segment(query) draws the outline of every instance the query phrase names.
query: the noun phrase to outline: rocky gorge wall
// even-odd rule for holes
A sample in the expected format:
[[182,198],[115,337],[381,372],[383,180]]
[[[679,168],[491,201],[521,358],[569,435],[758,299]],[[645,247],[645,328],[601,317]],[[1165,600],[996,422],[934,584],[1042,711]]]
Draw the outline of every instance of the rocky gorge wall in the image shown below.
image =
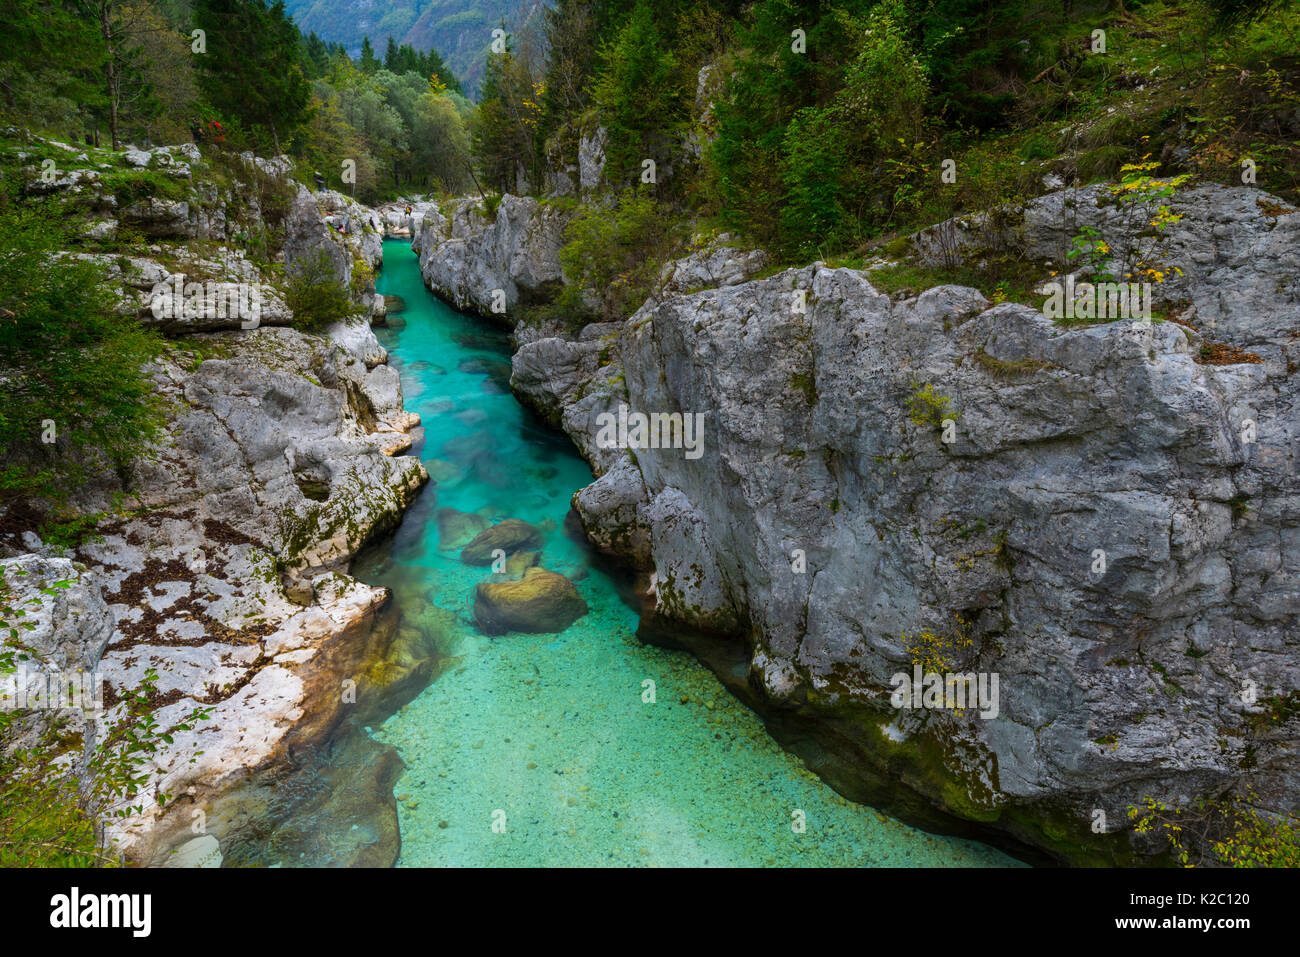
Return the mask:
[[[1201,186],[1181,196],[1162,254],[1177,267],[1160,291],[1180,321],[1057,324],[1031,306],[992,302],[975,289],[943,285],[898,302],[877,291],[868,272],[815,264],[753,281],[754,254],[716,247],[671,268],[691,279],[665,288],[625,322],[589,326],[574,338],[519,327],[511,383],[519,397],[569,434],[599,476],[573,503],[592,542],[645,573],[647,636],[674,622],[742,640],[748,678],[731,684],[782,728],[808,763],[847,795],[915,813],[920,805],[1003,833],[1063,861],[1150,861],[1167,848],[1162,836],[1133,836],[1126,809],[1152,798],[1180,807],[1247,788],[1264,813],[1296,810],[1300,500],[1295,479],[1300,422],[1295,371],[1300,361],[1300,215],[1256,190]],[[425,279],[436,293],[479,311],[519,257],[556,262],[557,247],[516,214],[451,241],[426,224],[419,246]],[[1117,249],[1138,241],[1096,188],[1052,193],[997,222],[1025,256],[1062,263],[1070,235],[1089,224]],[[999,675],[998,712],[893,707],[891,677],[923,662],[936,671]],[[602,424],[623,405],[632,411],[704,415],[703,454],[692,460],[679,448],[607,448],[598,441]],[[912,239],[917,257],[979,255],[989,223],[954,221]],[[723,638],[695,643],[706,661]]]
[[[287,161],[254,161],[289,197],[276,255],[288,272],[324,252],[338,282],[351,287],[367,315],[312,335],[292,329],[280,275],[250,254],[240,241],[266,222],[210,182],[197,149],[186,147],[183,162],[164,147],[127,161],[167,170],[194,188],[190,199],[163,202],[147,255],[111,260],[125,309],[162,328],[173,344],[148,370],[165,405],[162,443],[126,476],[104,475],[98,486],[77,490],[71,503],[86,512],[109,514],[91,538],[71,552],[40,541],[23,514],[4,515],[0,563],[28,573],[11,579],[22,602],[56,580],[71,580],[72,588],[38,604],[32,642],[38,662],[65,669],[72,663],[103,678],[107,708],[97,733],[121,718],[120,689],[137,686],[149,669],[158,673],[155,719],[164,729],[201,705],[211,716],[166,744],[151,764],[151,790],[137,798],[142,810],[111,822],[108,833],[126,859],[137,864],[219,863],[225,851],[274,823],[274,784],[305,764],[345,717],[374,702],[371,691],[418,679],[422,664],[398,648],[388,592],[350,578],[349,561],[366,542],[395,525],[428,477],[416,457],[403,456],[419,419],[404,411],[400,381],[369,326],[384,310],[371,278],[383,253],[374,213],[338,193],[313,193],[289,179]],[[152,305],[173,275],[180,281],[217,277],[202,294],[220,297],[224,286],[255,283],[264,291],[260,315],[197,310],[160,321]],[[337,863],[391,864],[397,853],[396,817],[387,783],[376,781],[370,813],[384,838],[346,850]],[[353,225],[346,236],[330,228],[324,217],[348,215]],[[92,168],[68,187],[96,190],[98,177]]]

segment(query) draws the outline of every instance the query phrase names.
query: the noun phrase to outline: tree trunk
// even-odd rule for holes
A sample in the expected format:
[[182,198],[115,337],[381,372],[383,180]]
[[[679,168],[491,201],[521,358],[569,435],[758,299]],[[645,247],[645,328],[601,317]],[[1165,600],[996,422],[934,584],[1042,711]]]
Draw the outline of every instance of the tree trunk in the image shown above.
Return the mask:
[[111,19],[111,2],[100,2],[99,7],[99,16],[101,32],[106,48],[105,72],[109,105],[109,127],[113,150],[117,150],[119,146],[118,116],[120,79],[117,73]]

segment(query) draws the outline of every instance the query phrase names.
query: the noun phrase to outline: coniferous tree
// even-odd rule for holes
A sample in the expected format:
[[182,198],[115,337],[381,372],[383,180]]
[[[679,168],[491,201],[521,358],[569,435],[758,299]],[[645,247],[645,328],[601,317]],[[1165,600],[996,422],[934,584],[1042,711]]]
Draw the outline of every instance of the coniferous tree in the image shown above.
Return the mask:
[[628,177],[644,160],[664,151],[667,137],[682,124],[684,116],[682,92],[676,76],[676,61],[656,24],[656,11],[650,0],[641,0],[614,41],[601,51],[605,65],[596,78],[593,91],[608,130],[608,174],[613,180]]
[[531,181],[536,173],[535,138],[540,113],[539,93],[525,63],[508,43],[503,53],[490,53],[480,93],[480,101],[473,134],[473,150],[488,184],[502,193],[511,191],[521,168]]
[[313,30],[304,41],[304,67],[312,78],[323,76],[328,70],[330,59],[330,49]]
[[364,37],[362,43],[360,61],[360,67],[363,72],[367,74],[373,74],[380,68],[380,62],[376,57],[372,46],[368,37]]
[[0,17],[0,97],[10,117],[38,119],[48,122],[55,119],[70,119],[82,108],[98,109],[104,105],[102,77],[103,55],[96,24],[81,16],[71,4],[51,3],[44,0],[6,0],[4,15]]
[[236,119],[259,140],[264,134],[277,154],[281,151],[282,137],[288,137],[305,118],[310,89],[301,64],[297,29],[285,13],[282,0],[267,4],[266,0],[194,0],[194,17],[197,27],[206,31],[206,52],[195,56],[200,90],[210,105],[225,117]]

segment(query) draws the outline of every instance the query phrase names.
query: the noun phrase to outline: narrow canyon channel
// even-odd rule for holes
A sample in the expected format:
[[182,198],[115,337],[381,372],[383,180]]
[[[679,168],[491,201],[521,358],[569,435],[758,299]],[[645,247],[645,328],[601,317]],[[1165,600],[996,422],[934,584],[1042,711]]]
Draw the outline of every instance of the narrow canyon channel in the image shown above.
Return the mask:
[[[585,545],[575,525],[566,525],[571,494],[593,478],[566,438],[545,428],[510,394],[510,348],[506,335],[438,300],[423,286],[416,256],[405,241],[388,240],[378,289],[405,304],[378,333],[401,377],[407,406],[424,420],[413,449],[434,478],[392,537],[357,560],[355,575],[392,589],[404,628],[437,631],[436,646],[444,653],[430,685],[371,734],[396,749],[406,767],[396,784],[402,847],[398,865],[870,866],[1015,866],[1017,862],[983,843],[929,834],[839,796],[768,735],[760,718],[726,691],[715,675],[688,654],[647,645],[636,639],[637,612],[622,599],[615,572]],[[493,569],[462,564],[458,547],[469,533],[506,518],[526,520],[544,533],[539,564],[573,579],[589,611],[560,634],[485,636],[472,623],[473,590]]]

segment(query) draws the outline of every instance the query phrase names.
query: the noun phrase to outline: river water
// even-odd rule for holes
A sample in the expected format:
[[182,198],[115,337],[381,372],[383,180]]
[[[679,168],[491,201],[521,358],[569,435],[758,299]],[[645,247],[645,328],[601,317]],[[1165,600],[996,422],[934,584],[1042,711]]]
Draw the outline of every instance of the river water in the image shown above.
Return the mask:
[[[386,241],[378,291],[402,297],[407,307],[378,333],[401,377],[408,409],[423,417],[414,449],[435,476],[389,542],[353,570],[360,578],[392,588],[406,627],[433,629],[444,656],[434,682],[371,734],[396,748],[407,768],[396,785],[402,843],[399,866],[481,865],[792,866],[1005,866],[1017,863],[985,844],[926,833],[838,795],[768,736],[759,717],[726,692],[715,676],[688,654],[645,645],[634,637],[638,619],[595,554],[564,528],[571,495],[593,477],[565,437],[549,432],[509,393],[509,346],[506,337],[437,300],[423,287],[415,255],[404,241]],[[476,631],[471,610],[474,586],[492,571],[462,564],[456,550],[441,550],[437,510],[452,509],[490,519],[520,518],[544,529],[541,565],[572,578],[590,610],[561,634],[487,637]]]

